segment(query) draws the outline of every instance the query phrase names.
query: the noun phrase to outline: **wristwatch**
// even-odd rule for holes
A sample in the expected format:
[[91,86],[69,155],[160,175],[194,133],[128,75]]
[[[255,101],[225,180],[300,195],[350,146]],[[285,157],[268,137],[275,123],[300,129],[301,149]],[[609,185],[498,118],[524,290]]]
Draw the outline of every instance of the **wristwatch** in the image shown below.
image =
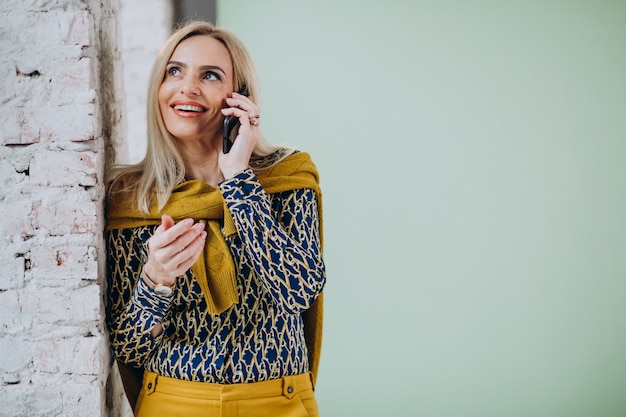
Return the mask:
[[154,291],[154,293],[160,296],[164,296],[166,297],[172,294],[175,287],[175,283],[170,286],[160,283],[156,283],[150,279],[150,277],[142,270],[140,276],[146,279],[143,281],[146,282],[150,288]]

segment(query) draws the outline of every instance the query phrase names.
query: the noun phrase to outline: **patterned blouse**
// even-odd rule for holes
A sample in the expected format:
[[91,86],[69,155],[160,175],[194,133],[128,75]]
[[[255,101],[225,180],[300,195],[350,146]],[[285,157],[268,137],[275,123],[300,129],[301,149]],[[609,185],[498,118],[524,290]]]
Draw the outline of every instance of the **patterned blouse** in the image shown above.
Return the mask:
[[[309,368],[301,315],[313,302],[325,284],[325,269],[321,254],[317,196],[313,190],[303,189],[268,195],[262,188],[252,170],[248,169],[233,178],[222,182],[219,187],[239,232],[227,240],[237,269],[238,303],[218,315],[209,315],[203,294],[191,270],[178,279],[176,288],[172,296],[158,296],[138,277],[147,258],[147,243],[157,226],[109,230],[106,235],[108,254],[108,293],[107,322],[111,335],[111,343],[115,356],[124,363],[173,378],[226,384],[255,382],[308,372]],[[149,333],[158,322],[165,328],[162,334],[153,338]]]

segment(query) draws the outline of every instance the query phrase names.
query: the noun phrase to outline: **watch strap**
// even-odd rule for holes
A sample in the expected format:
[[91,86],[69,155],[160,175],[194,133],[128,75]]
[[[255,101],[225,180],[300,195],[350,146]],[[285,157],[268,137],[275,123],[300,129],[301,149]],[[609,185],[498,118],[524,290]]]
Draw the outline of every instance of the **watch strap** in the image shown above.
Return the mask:
[[149,288],[153,290],[157,295],[162,296],[170,296],[173,292],[175,288],[175,283],[171,285],[167,285],[162,283],[156,283],[147,275],[143,269],[142,270],[140,276],[147,283]]

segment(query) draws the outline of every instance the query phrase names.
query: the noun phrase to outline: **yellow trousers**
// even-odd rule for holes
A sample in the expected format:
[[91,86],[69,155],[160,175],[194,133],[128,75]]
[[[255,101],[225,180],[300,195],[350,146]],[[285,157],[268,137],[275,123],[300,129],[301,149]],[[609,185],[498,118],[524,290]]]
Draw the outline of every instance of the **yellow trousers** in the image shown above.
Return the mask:
[[309,373],[262,382],[226,385],[200,382],[185,381],[161,376],[151,372],[145,372],[141,389],[135,410],[135,417],[173,417],[177,416],[192,417],[245,417],[249,416],[260,417],[318,417],[319,413],[313,389],[312,377]]

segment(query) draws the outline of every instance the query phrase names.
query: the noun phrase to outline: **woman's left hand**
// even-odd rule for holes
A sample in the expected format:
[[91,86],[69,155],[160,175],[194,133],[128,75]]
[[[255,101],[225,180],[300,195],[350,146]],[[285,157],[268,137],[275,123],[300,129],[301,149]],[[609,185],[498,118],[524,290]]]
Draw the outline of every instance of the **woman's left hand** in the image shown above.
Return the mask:
[[258,107],[247,97],[238,93],[233,93],[232,97],[227,98],[226,102],[230,107],[222,109],[223,116],[233,116],[239,119],[240,125],[237,136],[228,154],[221,152],[219,156],[219,166],[225,179],[231,178],[248,167],[250,158],[258,140],[260,133],[258,125],[260,116]]

